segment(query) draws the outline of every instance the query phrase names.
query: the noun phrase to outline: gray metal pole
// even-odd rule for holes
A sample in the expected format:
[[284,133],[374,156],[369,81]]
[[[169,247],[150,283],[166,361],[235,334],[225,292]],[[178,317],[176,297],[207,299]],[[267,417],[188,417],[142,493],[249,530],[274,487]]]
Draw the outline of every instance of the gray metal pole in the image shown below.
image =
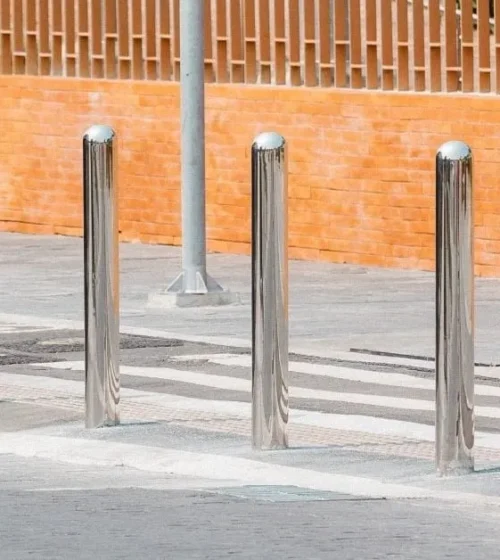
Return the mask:
[[223,288],[207,275],[206,264],[205,182],[205,125],[204,102],[204,14],[205,1],[200,0],[181,0],[180,5],[180,49],[181,123],[181,171],[182,193],[182,271],[168,288],[166,292],[188,294],[205,294],[211,291],[220,292]]
[[84,227],[84,288],[85,310],[85,424],[87,428],[95,428],[106,425],[119,423],[119,257],[118,237],[117,199],[114,181],[115,176],[114,131],[109,126],[96,125],[87,130],[83,138]]
[[473,471],[474,419],[474,282],[472,154],[470,148],[462,142],[452,141],[441,146],[436,157],[436,462],[438,471],[443,474],[450,472]]
[[252,440],[255,449],[288,447],[287,425],[288,421],[288,291],[287,164],[286,143],[282,136],[273,132],[260,134],[252,144]]

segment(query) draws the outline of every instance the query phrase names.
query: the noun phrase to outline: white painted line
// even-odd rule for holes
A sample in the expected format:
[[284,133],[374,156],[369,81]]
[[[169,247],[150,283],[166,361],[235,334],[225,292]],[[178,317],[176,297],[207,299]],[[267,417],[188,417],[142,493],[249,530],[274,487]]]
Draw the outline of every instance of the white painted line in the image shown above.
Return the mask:
[[[120,374],[182,382],[195,385],[249,393],[251,389],[251,381],[233,377],[213,375],[199,372],[185,371],[168,368],[148,367],[120,366]],[[367,394],[337,392],[291,387],[290,394],[296,398],[376,406],[404,410],[433,411],[434,405],[433,401]],[[32,364],[38,367],[46,367],[64,370],[83,371],[85,363],[81,361],[67,362],[55,362],[40,364]],[[500,419],[500,408],[497,413]]]
[[[435,391],[435,380],[425,379],[406,374],[402,374],[350,368],[349,367],[290,361],[289,366],[289,371],[310,375],[346,380],[363,383],[370,383],[385,386],[420,389]],[[192,354],[188,355],[171,356],[169,359],[175,362],[202,361],[208,361],[212,363],[229,367],[239,367],[250,368],[252,364],[251,356],[243,354]],[[475,394],[479,396],[493,396],[500,397],[500,386],[485,385],[483,381],[475,384]]]
[[[358,363],[387,365],[391,366],[416,367],[424,370],[431,371],[435,370],[434,360],[423,360],[393,356],[383,356],[375,354],[365,354],[354,352],[335,350],[328,351],[317,350],[311,351],[304,347],[300,352],[298,348],[290,347],[290,353],[301,354],[305,356],[337,360]],[[500,380],[500,367],[488,366],[475,366],[475,375]],[[219,345],[224,346],[232,347],[232,344],[224,344],[222,341]],[[219,356],[231,356],[234,354],[216,354]],[[240,347],[241,345],[235,343],[234,347]],[[236,355],[240,357],[245,355]],[[209,356],[208,354],[203,356]]]
[[[381,395],[341,392],[337,392],[296,387],[290,387],[290,394],[295,398],[326,401],[389,408],[394,410],[435,411],[435,404],[433,400],[414,399]],[[207,374],[201,372],[183,371],[170,368],[126,366],[120,366],[120,374],[152,378],[157,378],[219,389],[246,392],[251,392],[251,384],[249,380],[232,377]],[[66,361],[35,364],[31,364],[32,366],[75,371],[84,371],[84,361]],[[475,415],[483,417],[500,419],[500,408],[495,407],[475,406]]]
[[[338,414],[294,409],[290,409],[290,422],[295,424],[379,435],[391,436],[430,442],[434,441],[435,427],[430,425],[371,416]],[[251,408],[250,403],[221,400],[210,400],[179,396],[166,393],[158,393],[127,389],[123,389],[125,398],[137,403],[151,404],[179,410],[212,413],[230,417],[251,419]],[[6,386],[11,385],[31,389],[41,388],[66,393],[71,396],[84,398],[84,386],[83,382],[37,376],[30,376],[0,372],[0,385]],[[476,431],[475,436],[476,446],[494,449],[500,449],[500,434],[480,432]]]
[[[224,414],[228,416],[245,417],[250,417],[250,404],[234,401],[214,401],[180,396],[167,393],[150,392],[132,389],[120,388],[120,396],[121,400],[130,400],[137,403],[151,404],[169,407],[170,409],[189,410],[211,413]],[[36,389],[42,389],[64,393],[71,397],[84,398],[84,381],[66,380],[43,376],[34,376],[0,372],[0,385],[8,387],[12,386],[27,389],[34,389],[33,398],[36,399]]]

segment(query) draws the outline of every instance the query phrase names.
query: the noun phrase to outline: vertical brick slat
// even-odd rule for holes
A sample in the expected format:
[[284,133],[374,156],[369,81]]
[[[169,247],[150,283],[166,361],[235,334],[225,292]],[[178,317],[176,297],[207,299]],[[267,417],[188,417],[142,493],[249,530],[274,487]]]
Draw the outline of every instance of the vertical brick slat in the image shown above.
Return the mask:
[[376,89],[379,85],[378,61],[377,22],[377,0],[366,0],[366,62],[367,87],[370,89]]
[[144,6],[145,12],[143,20],[144,22],[144,29],[143,33],[145,40],[145,53],[146,67],[145,69],[146,79],[154,80],[158,78],[158,63],[157,48],[156,25],[157,18],[156,7],[156,0],[145,0]]
[[4,74],[11,74],[13,69],[12,28],[12,22],[10,8],[10,0],[0,0],[0,34],[1,32],[0,41],[0,71]]
[[289,49],[290,71],[290,85],[302,85],[300,52],[300,23],[299,0],[288,0],[289,6]]
[[77,74],[76,59],[76,38],[75,27],[76,21],[75,4],[75,0],[65,0],[64,11],[64,33],[65,55],[65,75],[69,77],[75,77]]
[[424,11],[423,0],[413,0],[413,37],[414,41],[413,50],[414,76],[414,87],[415,91],[424,91],[426,87],[426,70],[424,34],[425,30],[424,23]]
[[259,33],[258,33],[260,41],[260,83],[267,84],[271,83],[271,63],[270,30],[270,11],[269,0],[260,0],[259,9]]
[[[212,32],[213,28],[212,23],[211,0],[204,0],[204,7],[205,11],[204,24],[205,28],[204,33],[204,51],[205,53],[204,58],[205,80],[207,82],[216,82],[216,67],[217,65],[213,55],[214,48],[213,47],[213,36]],[[176,35],[180,34],[177,27]]]
[[430,41],[429,45],[430,51],[430,85],[431,91],[442,91],[442,76],[441,53],[441,23],[440,0],[429,0],[429,35]]
[[[51,0],[51,25],[52,31],[51,35],[52,47],[52,75],[57,76],[63,75],[63,21],[62,4],[63,0]],[[98,77],[103,77],[103,73],[101,72]]]
[[349,20],[350,24],[350,49],[351,87],[357,89],[363,87],[363,67],[362,56],[361,27],[360,0],[349,0],[350,12],[350,16]]
[[228,69],[228,42],[227,23],[226,0],[216,0],[216,71],[216,81],[223,83],[228,81],[229,74]]
[[474,48],[473,13],[473,0],[461,0],[461,26],[462,70],[461,74],[462,82],[462,92],[470,92],[474,90]]
[[445,29],[446,51],[446,85],[447,91],[457,91],[459,88],[459,78],[461,69],[458,64],[457,25],[456,4],[456,0],[445,0]]
[[494,0],[494,11],[495,17],[494,26],[495,48],[495,59],[496,81],[495,89],[496,93],[500,93],[500,0]]
[[165,80],[170,80],[173,78],[172,73],[172,37],[170,25],[170,0],[160,0],[158,7],[159,27],[159,58],[160,56],[159,69],[160,79]]
[[13,17],[14,54],[14,74],[25,74],[26,70],[25,32],[24,27],[24,18],[25,4],[23,0],[13,0],[11,7],[11,13]]
[[[90,77],[90,62],[89,39],[89,6],[87,0],[79,0],[78,9],[78,69],[80,77]],[[46,0],[40,0],[41,6],[46,3]],[[40,32],[45,28],[40,25]],[[48,63],[50,64],[50,59],[48,59]],[[41,13],[39,17],[43,17]],[[48,9],[47,11],[47,18],[48,16]]]
[[243,39],[244,35],[242,27],[242,17],[240,0],[230,0],[229,7],[229,19],[231,27],[230,40],[231,38],[231,81],[235,83],[244,83],[244,56]]
[[315,4],[314,0],[310,0],[304,4],[304,62],[305,86],[317,86],[316,58],[316,42],[315,19]]
[[392,14],[392,0],[381,0],[382,38],[382,88],[385,90],[390,90],[394,89],[394,70],[395,70],[393,54],[393,42],[392,31],[393,27]]
[[116,1],[108,1],[105,6],[106,9],[104,15],[104,74],[107,79],[114,79],[118,77],[117,43],[118,36],[117,17],[117,10]]
[[331,87],[333,80],[333,69],[331,47],[331,37],[333,29],[332,22],[333,21],[332,14],[330,9],[331,5],[330,0],[319,0],[319,38],[320,60],[320,85],[324,87]]
[[257,65],[256,42],[257,41],[256,34],[255,7],[255,0],[244,0],[244,22],[245,34],[244,38],[245,56],[245,81],[248,83],[255,83],[257,78]]
[[36,16],[37,4],[37,0],[26,0],[26,54],[27,58],[26,63],[26,73],[32,75],[38,75],[38,52],[37,29],[37,21]]
[[[491,71],[490,48],[490,35],[489,12],[489,0],[477,0],[478,28],[479,58],[479,93],[490,92],[491,88]],[[500,17],[499,13],[496,17]]]
[[397,70],[397,84],[398,90],[403,91],[409,90],[410,85],[409,76],[409,45],[408,22],[408,10],[410,9],[410,5],[407,0],[397,0]]
[[132,24],[132,73],[133,79],[138,80],[144,79],[144,68],[143,45],[143,13],[141,4],[142,4],[141,0],[132,0],[131,22]]
[[130,24],[129,20],[130,14],[128,3],[123,0],[117,0],[117,8],[119,36],[118,35],[119,78],[126,79],[130,79],[132,74],[132,70],[130,46]]
[[[172,27],[174,35],[174,54],[173,59],[174,75],[174,79],[179,82],[180,78],[180,31],[179,33],[180,25],[180,0],[172,0],[172,15],[173,25]],[[211,22],[210,9],[207,15],[205,21]],[[205,42],[206,45],[206,39]]]
[[339,0],[334,3],[335,9],[334,19],[335,23],[334,39],[335,51],[335,87],[345,87],[348,85],[347,76],[347,53],[349,42],[346,25],[346,11],[345,0]]

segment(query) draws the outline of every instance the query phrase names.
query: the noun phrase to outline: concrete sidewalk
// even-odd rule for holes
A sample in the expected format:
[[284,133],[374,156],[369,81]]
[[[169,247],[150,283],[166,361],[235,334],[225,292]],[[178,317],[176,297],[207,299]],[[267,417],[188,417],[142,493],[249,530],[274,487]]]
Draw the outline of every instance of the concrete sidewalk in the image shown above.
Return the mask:
[[[290,265],[290,351],[328,357],[332,351],[355,349],[434,357],[434,273],[418,272],[292,261]],[[222,307],[157,310],[147,309],[148,295],[166,287],[180,270],[180,248],[123,243],[120,248],[121,276],[121,325],[157,329],[181,336],[193,336],[220,343],[250,344],[250,258],[243,256],[213,254],[208,257],[209,272],[226,288],[241,295],[242,304]],[[0,309],[1,313],[77,321],[83,321],[83,245],[81,239],[60,237],[0,234],[0,265],[4,268],[0,278]],[[476,361],[487,364],[500,363],[500,280],[478,278],[476,282]]]

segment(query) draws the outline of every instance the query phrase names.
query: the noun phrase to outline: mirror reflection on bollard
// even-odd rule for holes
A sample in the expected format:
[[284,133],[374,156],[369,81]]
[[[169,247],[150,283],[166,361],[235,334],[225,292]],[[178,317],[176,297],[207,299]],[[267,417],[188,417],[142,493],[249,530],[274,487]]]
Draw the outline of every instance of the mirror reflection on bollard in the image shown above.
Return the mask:
[[106,125],[94,125],[86,131],[83,137],[84,240],[85,359],[85,424],[87,428],[95,428],[119,423],[119,255],[118,234],[117,191],[115,183],[115,131]]
[[450,141],[441,146],[436,155],[436,463],[438,471],[442,474],[473,471],[474,421],[474,286],[472,152],[468,145],[457,141]]
[[252,439],[253,447],[257,449],[284,448],[288,447],[288,417],[289,413],[288,392],[288,285],[287,168],[287,146],[284,138],[275,132],[266,132],[256,137],[252,146]]

